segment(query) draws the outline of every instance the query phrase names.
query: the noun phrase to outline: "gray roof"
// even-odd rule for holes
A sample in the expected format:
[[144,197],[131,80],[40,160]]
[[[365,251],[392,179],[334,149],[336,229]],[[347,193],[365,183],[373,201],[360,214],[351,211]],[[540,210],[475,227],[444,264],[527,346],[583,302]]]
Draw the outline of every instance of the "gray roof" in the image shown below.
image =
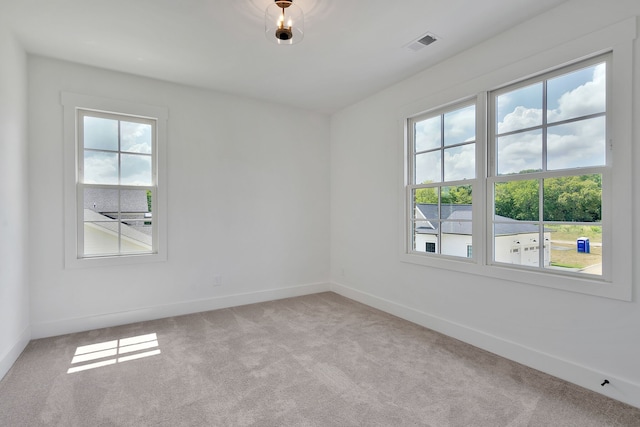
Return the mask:
[[84,188],[84,202],[83,207],[97,212],[110,212],[137,213],[149,213],[146,190],[120,190],[120,211],[118,208],[118,190],[114,189],[92,188]]
[[[442,213],[441,218],[445,220],[442,224],[442,233],[447,234],[472,235],[472,205],[466,204],[442,204],[441,209]],[[529,233],[537,233],[539,230],[537,226],[533,224],[523,223],[517,220],[505,217],[499,215],[495,215],[495,220],[500,222],[495,223],[495,235],[511,235]],[[427,223],[416,227],[416,232],[424,234],[437,234],[438,230],[438,204],[416,204],[417,208],[423,216],[427,219]]]

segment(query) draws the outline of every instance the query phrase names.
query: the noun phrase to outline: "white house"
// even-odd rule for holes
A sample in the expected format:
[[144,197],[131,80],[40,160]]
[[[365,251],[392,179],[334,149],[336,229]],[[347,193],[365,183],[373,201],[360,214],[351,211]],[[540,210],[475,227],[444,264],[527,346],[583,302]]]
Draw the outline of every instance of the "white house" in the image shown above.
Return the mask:
[[[423,224],[416,227],[414,238],[414,246],[417,251],[432,252],[461,257],[471,257],[472,251],[471,205],[465,204],[449,204],[440,206],[443,212],[442,222],[428,219],[438,218],[438,204],[416,204],[416,214],[417,224]],[[539,234],[536,226],[496,215],[496,221],[500,221],[495,228],[495,260],[499,262],[535,266],[539,266]],[[544,266],[550,266],[550,245],[551,235],[549,230],[544,232]],[[438,235],[441,235],[442,249],[438,249]]]

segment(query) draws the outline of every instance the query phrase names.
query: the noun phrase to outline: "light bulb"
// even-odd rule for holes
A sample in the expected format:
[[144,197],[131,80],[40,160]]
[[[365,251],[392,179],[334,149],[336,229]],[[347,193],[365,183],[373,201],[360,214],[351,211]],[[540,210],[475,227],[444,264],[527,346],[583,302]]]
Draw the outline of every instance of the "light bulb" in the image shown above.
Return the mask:
[[296,44],[302,40],[304,35],[304,19],[302,10],[293,1],[275,0],[271,0],[271,5],[265,10],[265,33],[268,39],[278,44]]

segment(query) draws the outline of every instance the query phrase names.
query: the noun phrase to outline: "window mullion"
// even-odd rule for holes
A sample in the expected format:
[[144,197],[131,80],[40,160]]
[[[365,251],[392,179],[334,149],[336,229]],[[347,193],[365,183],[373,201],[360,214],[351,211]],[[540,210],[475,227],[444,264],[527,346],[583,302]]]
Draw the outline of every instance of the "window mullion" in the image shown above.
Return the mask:
[[122,149],[122,145],[121,141],[122,137],[121,120],[118,120],[118,133],[117,137],[118,147],[118,208],[117,224],[118,234],[118,255],[122,254],[122,192],[121,188],[122,180],[122,155],[121,157]]
[[[545,269],[544,234],[544,178],[539,178],[538,183],[539,190],[538,191],[538,263],[540,269]],[[546,173],[548,169],[547,165],[548,153],[548,94],[547,81],[546,79],[542,81],[542,154],[542,169],[543,173]]]

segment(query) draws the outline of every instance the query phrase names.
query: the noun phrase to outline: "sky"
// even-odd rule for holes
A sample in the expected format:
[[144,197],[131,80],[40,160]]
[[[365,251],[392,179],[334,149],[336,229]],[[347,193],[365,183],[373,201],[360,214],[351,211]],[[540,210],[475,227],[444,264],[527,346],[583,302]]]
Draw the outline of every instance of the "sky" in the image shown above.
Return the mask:
[[[105,184],[138,185],[149,186],[153,184],[151,159],[152,141],[151,124],[121,121],[96,117],[84,116],[84,183]],[[118,128],[120,122],[120,138]],[[120,140],[120,147],[117,145]]]
[[[444,159],[444,181],[475,179],[475,105],[470,105],[444,114],[416,123],[416,152],[426,150],[443,147]],[[441,182],[442,162],[441,151],[438,150],[416,155],[416,183],[422,183],[426,181],[433,182]],[[466,142],[467,144],[450,147],[457,144],[461,144]]]
[[[547,170],[552,170],[605,165],[605,120],[604,116],[556,125],[552,124],[565,120],[605,112],[606,108],[606,69],[603,63],[548,80],[547,96],[548,100],[547,119],[549,126],[547,136]],[[497,137],[498,174],[509,174],[531,169],[543,169],[543,144],[541,129],[522,131],[527,128],[541,125],[544,113],[542,107],[543,86],[539,83],[512,91],[497,97],[496,105],[497,113],[496,117],[498,134],[517,131],[523,132]]]
[[[569,169],[579,167],[605,165],[605,116],[554,125],[558,122],[604,112],[606,104],[606,64],[601,63],[547,80],[547,120],[549,125],[547,135],[547,170]],[[473,105],[443,115],[444,125],[440,115],[415,123],[415,152],[440,148],[444,149],[417,154],[415,183],[450,181],[475,178],[475,110]],[[526,130],[542,124],[543,112],[543,83],[536,83],[497,96],[495,115],[497,134],[511,133],[497,138],[498,174],[510,174],[532,169],[538,170],[543,168],[543,141],[541,129]],[[469,144],[449,148],[445,147],[465,142]],[[444,178],[442,174],[442,154],[444,154]]]

